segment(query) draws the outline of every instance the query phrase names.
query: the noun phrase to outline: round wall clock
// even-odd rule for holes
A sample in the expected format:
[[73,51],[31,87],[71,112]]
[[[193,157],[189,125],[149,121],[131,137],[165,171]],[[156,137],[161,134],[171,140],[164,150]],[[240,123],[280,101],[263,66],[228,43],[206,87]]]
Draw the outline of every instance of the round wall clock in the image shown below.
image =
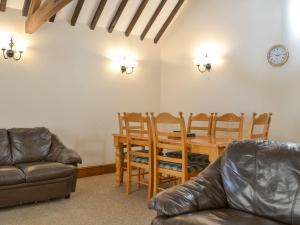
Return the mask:
[[287,48],[283,45],[274,45],[269,51],[267,56],[269,64],[273,66],[281,66],[285,64],[288,60],[289,56],[289,52]]

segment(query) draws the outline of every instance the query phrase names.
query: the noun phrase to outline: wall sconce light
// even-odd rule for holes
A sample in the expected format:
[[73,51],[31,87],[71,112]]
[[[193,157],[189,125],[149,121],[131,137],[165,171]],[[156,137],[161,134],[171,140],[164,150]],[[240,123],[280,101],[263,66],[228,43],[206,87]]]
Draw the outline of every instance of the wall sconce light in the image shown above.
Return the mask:
[[134,72],[135,65],[138,64],[133,60],[129,60],[125,57],[123,57],[123,59],[121,63],[120,62],[121,66],[121,70],[122,74],[130,75],[131,74]]
[[14,48],[15,44],[12,37],[11,37],[9,45],[10,49],[2,48],[3,54],[4,59],[8,59],[12,58],[17,61],[21,59],[23,51],[18,50],[20,51],[14,50]]
[[200,72],[203,73],[207,71],[210,72],[210,71],[212,67],[212,66],[208,59],[208,55],[206,54],[204,58],[202,57],[201,59],[200,57],[195,59],[194,62],[194,63],[197,67]]

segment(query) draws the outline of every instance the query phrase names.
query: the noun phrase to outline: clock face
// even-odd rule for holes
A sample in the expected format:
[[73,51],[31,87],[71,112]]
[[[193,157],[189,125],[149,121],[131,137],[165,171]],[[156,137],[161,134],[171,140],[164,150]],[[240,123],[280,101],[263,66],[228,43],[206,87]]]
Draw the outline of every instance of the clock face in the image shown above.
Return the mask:
[[268,59],[269,63],[273,66],[280,66],[284,65],[287,61],[289,57],[289,53],[287,48],[285,46],[281,45],[276,45],[271,48],[268,53]]

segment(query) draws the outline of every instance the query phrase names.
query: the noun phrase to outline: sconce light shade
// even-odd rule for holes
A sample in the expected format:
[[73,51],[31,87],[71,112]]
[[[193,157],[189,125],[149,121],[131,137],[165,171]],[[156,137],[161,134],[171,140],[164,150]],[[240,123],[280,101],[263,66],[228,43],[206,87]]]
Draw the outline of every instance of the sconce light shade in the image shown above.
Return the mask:
[[200,72],[203,73],[207,71],[210,72],[210,71],[212,67],[212,66],[208,59],[208,55],[206,54],[204,58],[203,57],[201,58],[196,58],[194,61],[194,63],[197,67]]
[[9,45],[10,48],[9,49],[3,48],[2,49],[4,59],[8,59],[12,58],[17,61],[21,59],[23,51],[17,51],[13,49],[15,45],[12,37],[11,37]]

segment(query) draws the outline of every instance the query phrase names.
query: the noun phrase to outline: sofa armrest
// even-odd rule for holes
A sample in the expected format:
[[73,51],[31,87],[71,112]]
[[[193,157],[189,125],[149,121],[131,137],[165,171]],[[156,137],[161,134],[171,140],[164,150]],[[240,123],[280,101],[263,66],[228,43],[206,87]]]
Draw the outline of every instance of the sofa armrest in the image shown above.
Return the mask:
[[50,151],[48,155],[46,160],[49,161],[58,162],[66,164],[71,164],[75,165],[83,163],[82,162],[82,160],[78,153],[73,150],[70,149],[63,145],[62,143],[56,135],[52,134],[52,141]]
[[223,208],[227,207],[227,201],[225,192],[223,188],[222,180],[220,172],[220,164],[221,158],[219,158],[204,171],[196,177],[185,183],[166,190],[160,193],[150,200],[149,205],[148,205],[150,209],[156,210],[158,215],[170,216],[174,216],[187,213],[204,210],[213,209]]

